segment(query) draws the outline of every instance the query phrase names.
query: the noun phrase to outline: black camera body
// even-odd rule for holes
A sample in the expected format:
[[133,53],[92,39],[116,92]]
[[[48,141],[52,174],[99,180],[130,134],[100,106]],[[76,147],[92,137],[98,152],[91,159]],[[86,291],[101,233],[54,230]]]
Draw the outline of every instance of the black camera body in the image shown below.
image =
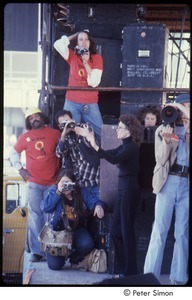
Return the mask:
[[89,52],[89,49],[88,48],[76,46],[75,49],[75,54],[79,55],[80,56],[84,55],[84,54]]
[[161,116],[162,122],[164,126],[168,125],[172,125],[176,120],[178,117],[178,112],[174,107],[170,106],[167,106],[163,108],[161,112]]
[[147,143],[149,144],[154,143],[155,139],[155,132],[158,127],[158,125],[154,126],[150,126],[146,127],[142,126],[142,143]]
[[67,191],[71,191],[75,189],[75,183],[73,182],[68,182],[66,181],[63,185],[62,192]]
[[[67,128],[74,129],[76,125],[76,123],[74,122],[70,122],[69,124],[68,122]],[[67,121],[63,121],[59,126],[59,127],[62,131],[65,127],[67,123]]]

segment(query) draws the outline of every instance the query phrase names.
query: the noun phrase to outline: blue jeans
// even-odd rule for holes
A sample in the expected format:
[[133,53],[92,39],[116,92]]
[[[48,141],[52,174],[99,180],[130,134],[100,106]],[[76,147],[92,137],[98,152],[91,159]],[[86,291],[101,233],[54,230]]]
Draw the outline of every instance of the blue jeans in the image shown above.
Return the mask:
[[101,142],[101,128],[103,123],[101,115],[98,104],[97,103],[89,104],[83,104],[74,102],[66,99],[63,108],[71,112],[74,120],[78,123],[85,122],[83,123],[88,123],[92,126],[95,133],[97,139],[100,144]]
[[32,254],[36,254],[44,256],[44,252],[40,250],[40,243],[38,240],[38,236],[42,228],[46,221],[47,214],[42,211],[40,206],[41,204],[42,199],[46,196],[49,190],[52,186],[48,186],[42,185],[32,182],[28,182],[27,187],[28,185],[28,220],[27,237],[29,249],[30,250]]
[[157,194],[155,208],[155,218],[149,245],[144,266],[144,273],[148,273],[152,272],[159,280],[160,275],[165,245],[169,228],[170,228],[173,212],[175,208],[175,223],[174,234],[175,240],[172,260],[170,274],[170,280],[186,283],[188,279],[188,267],[189,225],[189,180],[186,178],[180,177],[173,175],[169,175],[167,180],[161,191]]
[[[76,264],[80,262],[84,257],[92,251],[95,245],[94,241],[86,227],[82,227],[82,228],[77,229],[74,231],[73,240],[72,252],[70,256],[70,263],[74,263]],[[46,254],[47,258],[47,263],[49,268],[53,270],[58,270],[62,268],[65,264],[66,258],[65,256],[53,256],[48,253]]]

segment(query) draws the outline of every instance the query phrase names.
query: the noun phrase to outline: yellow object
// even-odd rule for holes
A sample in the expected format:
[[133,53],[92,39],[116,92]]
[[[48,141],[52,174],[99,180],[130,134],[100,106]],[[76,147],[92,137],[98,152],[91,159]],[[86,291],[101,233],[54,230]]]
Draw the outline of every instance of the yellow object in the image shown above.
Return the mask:
[[8,281],[9,273],[14,274],[11,280],[16,280],[19,274],[22,274],[23,270],[24,257],[24,253],[26,244],[26,235],[28,214],[27,201],[27,184],[24,182],[19,174],[10,172],[9,174],[4,174],[3,179],[3,208],[2,213],[3,217],[2,244],[2,264],[5,283],[7,279]]
[[29,116],[37,113],[41,113],[41,110],[40,109],[35,107],[32,107],[27,109],[25,114],[25,118],[29,117]]

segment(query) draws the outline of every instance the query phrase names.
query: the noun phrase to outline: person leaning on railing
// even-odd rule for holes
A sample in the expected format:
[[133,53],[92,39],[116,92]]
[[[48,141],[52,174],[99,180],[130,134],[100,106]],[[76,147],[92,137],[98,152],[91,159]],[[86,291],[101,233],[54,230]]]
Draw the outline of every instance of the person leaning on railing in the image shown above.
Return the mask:
[[[87,31],[81,31],[67,37],[66,34],[54,42],[54,47],[57,51],[64,59],[68,63],[70,67],[68,83],[68,86],[91,87],[96,87],[100,84],[103,71],[103,59],[101,55],[97,52],[96,45],[89,32]],[[101,127],[103,123],[101,115],[98,104],[98,91],[94,90],[93,91],[75,90],[67,90],[63,109],[71,111],[73,117],[77,123],[81,123],[81,121],[91,124],[93,128],[99,142],[101,142]],[[76,46],[74,50],[70,48],[70,44],[73,40]]]

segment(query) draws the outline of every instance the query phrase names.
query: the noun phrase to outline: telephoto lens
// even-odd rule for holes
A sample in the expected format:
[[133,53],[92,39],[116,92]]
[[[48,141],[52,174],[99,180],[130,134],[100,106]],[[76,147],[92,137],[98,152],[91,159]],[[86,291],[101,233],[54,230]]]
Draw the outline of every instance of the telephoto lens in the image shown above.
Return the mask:
[[172,125],[176,120],[178,116],[178,112],[174,107],[170,106],[167,106],[163,108],[161,112],[161,116],[162,122],[164,126],[168,125]]

